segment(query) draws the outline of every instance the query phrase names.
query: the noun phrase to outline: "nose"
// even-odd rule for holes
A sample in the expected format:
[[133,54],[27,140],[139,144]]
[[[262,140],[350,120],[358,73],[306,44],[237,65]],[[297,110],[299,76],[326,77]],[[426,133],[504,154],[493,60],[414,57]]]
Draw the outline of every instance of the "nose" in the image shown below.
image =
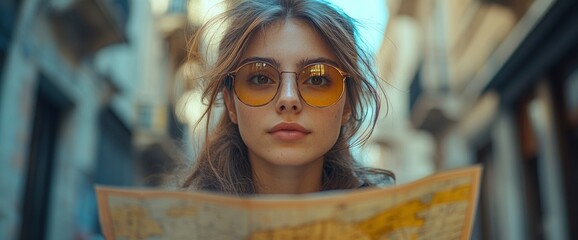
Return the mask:
[[281,113],[284,112],[300,112],[302,109],[302,105],[298,89],[296,78],[297,73],[283,72],[281,75],[281,80],[279,88],[278,97],[276,104],[276,110]]

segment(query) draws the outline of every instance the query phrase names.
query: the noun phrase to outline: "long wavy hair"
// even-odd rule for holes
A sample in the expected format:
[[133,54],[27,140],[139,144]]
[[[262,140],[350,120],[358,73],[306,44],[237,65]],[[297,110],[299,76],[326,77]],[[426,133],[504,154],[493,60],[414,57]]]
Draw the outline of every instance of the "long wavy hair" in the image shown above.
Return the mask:
[[[203,81],[204,92],[202,96],[204,103],[208,106],[202,117],[210,120],[215,106],[221,102],[227,73],[237,66],[250,38],[255,32],[263,30],[275,22],[290,19],[299,19],[309,23],[333,50],[338,58],[341,68],[351,76],[346,83],[346,99],[351,109],[351,117],[342,127],[337,142],[324,156],[322,190],[345,189],[394,183],[394,175],[386,170],[364,168],[355,161],[350,151],[350,146],[364,143],[374,129],[380,109],[380,81],[372,65],[372,58],[362,50],[356,42],[356,34],[355,21],[341,10],[322,0],[239,0],[231,2],[226,11],[199,28],[190,44],[188,60],[200,62],[204,70],[203,76],[194,78]],[[205,145],[201,149],[194,166],[182,184],[182,188],[215,191],[239,195],[255,193],[255,188],[252,176],[252,170],[245,145],[241,138],[238,126],[231,121],[227,114],[222,114],[215,128],[205,136]],[[207,46],[206,39],[211,39],[212,30],[227,25],[218,46],[218,53],[214,62],[209,62],[202,54],[203,49]],[[210,121],[206,121],[206,128],[209,129]],[[364,123],[367,118],[370,123]]]

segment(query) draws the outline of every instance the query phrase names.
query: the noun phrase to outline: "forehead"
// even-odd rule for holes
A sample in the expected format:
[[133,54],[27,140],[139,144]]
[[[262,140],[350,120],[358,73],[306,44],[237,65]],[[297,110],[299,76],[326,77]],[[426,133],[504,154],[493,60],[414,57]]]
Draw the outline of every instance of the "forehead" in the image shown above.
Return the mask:
[[338,60],[333,50],[320,33],[307,22],[303,20],[295,19],[289,19],[275,22],[261,30],[256,31],[247,43],[246,49],[242,56],[241,61],[250,58],[266,58],[273,59],[277,65],[285,71],[299,67],[299,63],[312,59],[324,58],[338,63]]

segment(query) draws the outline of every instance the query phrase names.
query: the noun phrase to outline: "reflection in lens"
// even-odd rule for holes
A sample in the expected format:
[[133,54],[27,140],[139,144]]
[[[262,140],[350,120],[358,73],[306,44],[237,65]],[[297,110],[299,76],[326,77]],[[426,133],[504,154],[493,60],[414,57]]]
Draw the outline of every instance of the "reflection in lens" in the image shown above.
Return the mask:
[[[307,67],[300,74],[299,89],[301,96],[309,105],[319,107],[324,107],[332,105],[340,99],[343,92],[343,77],[337,69],[329,65],[323,64],[317,64]],[[312,77],[325,77],[329,82],[329,84],[320,86],[308,84],[303,84]]]
[[[235,77],[234,88],[236,94],[239,100],[248,105],[253,106],[261,106],[266,104],[274,98],[278,87],[278,71],[267,63],[256,62],[246,64],[240,68],[239,68]],[[254,80],[255,77],[259,78],[264,77],[270,79],[270,84],[257,84]]]

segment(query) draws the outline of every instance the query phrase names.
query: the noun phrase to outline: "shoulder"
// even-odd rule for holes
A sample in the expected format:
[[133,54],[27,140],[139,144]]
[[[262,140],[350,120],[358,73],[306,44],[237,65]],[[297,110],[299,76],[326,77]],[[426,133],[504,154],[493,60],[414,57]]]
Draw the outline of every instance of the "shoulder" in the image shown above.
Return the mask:
[[368,187],[386,187],[395,185],[395,175],[390,171],[384,169],[368,168],[360,168],[357,175],[358,175],[360,182],[359,188]]

